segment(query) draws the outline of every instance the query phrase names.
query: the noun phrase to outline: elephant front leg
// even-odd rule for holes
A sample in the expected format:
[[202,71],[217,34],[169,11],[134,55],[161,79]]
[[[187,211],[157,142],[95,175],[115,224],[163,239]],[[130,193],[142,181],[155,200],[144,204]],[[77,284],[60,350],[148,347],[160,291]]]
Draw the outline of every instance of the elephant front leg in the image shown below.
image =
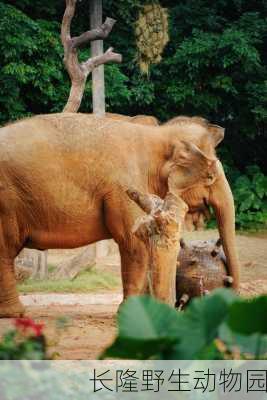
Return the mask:
[[22,247],[23,239],[22,234],[20,231],[15,217],[7,212],[6,215],[1,215],[0,218],[0,318],[19,317],[23,315],[24,311],[24,307],[20,301],[16,287],[16,283],[14,267],[14,261],[19,252]]
[[12,259],[1,257],[0,260],[0,318],[18,317],[22,316],[25,310],[24,307],[20,301],[18,293],[16,287],[16,282],[14,272],[14,259]]
[[115,192],[108,196],[105,202],[105,223],[108,230],[113,238],[119,246],[121,261],[121,273],[123,289],[123,294],[124,300],[128,297],[134,295],[140,295],[147,292],[147,277],[148,255],[147,249],[144,243],[135,236],[132,231],[133,225],[135,220],[140,213],[136,206],[132,203],[125,192]]
[[143,243],[135,239],[133,244],[131,246],[123,244],[120,245],[121,265],[122,278],[123,290],[123,296],[124,300],[130,296],[143,294],[147,292],[147,276],[148,256],[147,251]]

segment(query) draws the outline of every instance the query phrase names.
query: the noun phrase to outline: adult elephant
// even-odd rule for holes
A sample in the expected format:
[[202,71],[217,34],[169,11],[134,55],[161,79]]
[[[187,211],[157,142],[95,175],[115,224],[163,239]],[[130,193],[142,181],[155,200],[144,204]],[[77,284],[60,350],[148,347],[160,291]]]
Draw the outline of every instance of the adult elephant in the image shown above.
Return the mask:
[[[217,194],[224,197],[224,202],[215,205],[219,223],[233,230],[222,228],[224,247],[234,281],[234,286],[238,287],[238,264],[233,243],[229,243],[226,235],[234,236],[234,215],[225,209],[234,206],[230,190],[214,151],[214,134],[203,125],[196,122],[158,127],[152,127],[104,118],[97,118],[84,114],[72,114],[65,113],[32,117],[4,127],[0,130],[0,316],[4,317],[20,315],[23,311],[16,289],[13,269],[14,259],[23,247],[39,249],[79,247],[96,241],[113,237],[119,246],[122,265],[122,276],[124,297],[142,293],[146,290],[146,268],[148,264],[148,253],[142,242],[131,233],[134,222],[141,214],[139,208],[127,197],[126,190],[130,187],[134,187],[140,192],[156,194],[163,198],[169,189],[181,195],[187,190],[201,183],[206,187],[215,185]],[[211,198],[215,196],[211,190]]]

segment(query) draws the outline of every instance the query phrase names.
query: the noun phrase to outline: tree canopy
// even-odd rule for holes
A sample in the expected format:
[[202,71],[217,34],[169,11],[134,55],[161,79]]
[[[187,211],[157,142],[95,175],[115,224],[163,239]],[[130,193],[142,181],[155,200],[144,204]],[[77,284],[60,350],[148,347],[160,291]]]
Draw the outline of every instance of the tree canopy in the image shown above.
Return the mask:
[[[151,66],[149,76],[141,75],[137,60],[137,52],[134,29],[140,7],[149,2],[138,0],[103,0],[104,16],[115,18],[117,22],[110,36],[105,42],[106,48],[113,45],[123,56],[122,65],[105,65],[107,111],[131,115],[140,114],[151,114],[164,121],[178,114],[193,115],[200,115],[227,128],[226,135],[219,152],[230,172],[236,169],[244,172],[247,166],[257,164],[266,174],[267,170],[266,156],[267,152],[267,55],[266,51],[267,37],[267,4],[265,0],[219,0],[215,2],[211,0],[187,0],[178,2],[173,0],[160,0],[160,4],[168,9],[170,39],[163,53],[161,63]],[[0,123],[19,118],[26,115],[61,111],[67,99],[70,86],[69,78],[64,69],[63,60],[63,51],[60,41],[60,25],[66,2],[18,0],[1,0],[0,5],[0,48],[1,52],[0,95],[1,110]],[[89,0],[78,2],[76,15],[73,24],[73,33],[80,33],[88,29],[89,21]],[[82,104],[81,111],[91,112],[91,84],[89,78]],[[89,48],[84,48],[80,57],[88,57]]]

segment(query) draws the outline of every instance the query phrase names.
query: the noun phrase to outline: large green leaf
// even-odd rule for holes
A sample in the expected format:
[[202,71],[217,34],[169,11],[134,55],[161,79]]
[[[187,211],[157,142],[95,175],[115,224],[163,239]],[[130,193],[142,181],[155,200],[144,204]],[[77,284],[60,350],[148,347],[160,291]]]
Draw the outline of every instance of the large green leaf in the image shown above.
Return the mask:
[[148,339],[138,339],[121,337],[119,336],[110,347],[106,349],[100,358],[102,359],[107,358],[136,359],[142,360],[149,359],[171,359],[174,351],[174,347],[178,340],[167,336],[163,338],[147,340]]
[[218,330],[220,326],[224,321],[228,314],[229,307],[232,302],[236,300],[234,293],[226,289],[219,289],[209,296],[202,298],[195,298],[184,313],[178,329],[177,334],[180,340],[175,347],[173,358],[182,359],[190,359],[197,358],[199,354],[201,354],[205,348],[211,345],[213,341],[218,335]]
[[205,347],[198,353],[198,357],[196,357],[200,360],[223,360],[223,355],[219,350],[215,343],[215,341],[212,342],[212,343]]
[[267,296],[261,296],[250,300],[241,300],[235,303],[230,307],[229,316],[227,320],[228,326],[234,331],[243,334],[248,335],[256,333],[267,334]]
[[149,296],[141,296],[139,297],[130,297],[126,303],[122,305],[119,311],[118,317],[119,331],[119,336],[124,337],[147,340],[151,340],[168,337],[177,337],[177,329],[179,325],[181,316],[177,313],[175,309],[170,307],[167,305],[160,302]]
[[139,359],[158,358],[169,358],[168,355],[175,343],[177,343],[177,330],[180,323],[181,315],[174,309],[165,304],[161,303],[149,296],[142,296],[138,297],[132,297],[128,299],[126,303],[121,306],[118,316],[118,321],[119,329],[118,336],[113,345],[104,352],[102,358],[110,357]]
[[249,356],[259,358],[267,353],[267,335],[263,335],[258,333],[247,335],[238,333],[231,330],[227,323],[224,323],[219,330],[219,337],[226,345],[229,350],[234,352],[238,349],[240,352]]
[[159,302],[152,298],[147,296],[130,298],[121,308],[118,319],[119,327],[118,337],[114,343],[103,355],[104,357],[136,358],[141,359],[151,358],[174,359],[188,359],[195,358],[199,355],[202,359],[205,353],[210,354],[207,349],[211,348],[213,340],[217,337],[218,332],[218,328],[225,319],[227,315],[229,306],[237,297],[229,290],[221,289],[216,291],[211,295],[206,297],[193,300],[184,313],[178,313],[172,308]]

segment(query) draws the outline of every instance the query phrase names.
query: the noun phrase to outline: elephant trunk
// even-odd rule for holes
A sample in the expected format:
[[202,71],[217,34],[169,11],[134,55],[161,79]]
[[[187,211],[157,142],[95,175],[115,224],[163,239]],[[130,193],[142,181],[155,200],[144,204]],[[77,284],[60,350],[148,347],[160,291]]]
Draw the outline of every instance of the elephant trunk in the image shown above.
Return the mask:
[[234,280],[232,286],[235,290],[239,288],[240,278],[240,268],[236,245],[235,230],[235,210],[233,196],[228,182],[226,178],[221,164],[219,162],[219,178],[210,186],[209,203],[213,208],[215,212],[218,227],[226,258],[229,276],[230,274]]

